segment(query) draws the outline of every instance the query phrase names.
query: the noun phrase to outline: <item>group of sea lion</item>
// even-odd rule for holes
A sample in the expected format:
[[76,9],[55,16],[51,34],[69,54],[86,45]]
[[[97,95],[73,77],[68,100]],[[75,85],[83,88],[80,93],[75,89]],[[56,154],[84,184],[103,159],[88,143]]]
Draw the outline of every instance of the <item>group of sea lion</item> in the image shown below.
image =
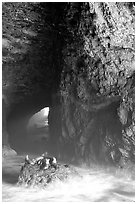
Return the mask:
[[56,170],[57,166],[57,159],[55,157],[51,157],[47,156],[47,153],[43,154],[39,157],[35,158],[37,159],[30,160],[29,156],[27,155],[25,158],[25,163],[28,164],[34,165],[36,164],[40,166],[40,169],[44,169],[45,170],[51,167],[54,167]]

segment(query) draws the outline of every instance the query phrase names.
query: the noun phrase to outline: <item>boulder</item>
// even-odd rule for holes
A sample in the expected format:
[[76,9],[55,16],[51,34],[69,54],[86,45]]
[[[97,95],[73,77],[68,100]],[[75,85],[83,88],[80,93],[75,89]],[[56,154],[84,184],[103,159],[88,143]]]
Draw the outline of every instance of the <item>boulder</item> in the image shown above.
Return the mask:
[[9,146],[5,145],[3,145],[2,150],[2,157],[4,158],[8,156],[13,156],[17,155],[16,151]]
[[58,180],[63,181],[71,177],[71,176],[78,175],[77,171],[71,166],[66,164],[61,164],[57,162],[56,165],[57,166],[51,165],[47,167],[49,168],[45,168],[45,167],[40,165],[40,162],[36,162],[38,161],[37,158],[31,161],[29,160],[26,161],[26,158],[24,164],[21,168],[20,173],[18,179],[18,185],[32,186],[36,186],[45,187],[50,183],[54,182]]

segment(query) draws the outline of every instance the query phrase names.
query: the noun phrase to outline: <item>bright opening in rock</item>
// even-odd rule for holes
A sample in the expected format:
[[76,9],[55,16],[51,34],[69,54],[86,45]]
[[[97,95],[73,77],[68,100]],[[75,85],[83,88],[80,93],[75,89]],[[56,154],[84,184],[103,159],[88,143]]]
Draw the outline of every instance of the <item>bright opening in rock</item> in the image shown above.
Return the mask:
[[47,141],[48,143],[49,137],[49,123],[48,119],[49,113],[49,107],[46,107],[44,108],[38,112],[33,115],[29,120],[27,127],[28,140],[32,147],[36,145],[36,144],[40,144],[39,145],[42,150],[45,143],[46,144]]
[[28,124],[28,128],[33,127],[41,128],[47,126],[48,126],[48,119],[49,111],[49,107],[46,107],[44,108],[38,112],[33,115],[30,119]]

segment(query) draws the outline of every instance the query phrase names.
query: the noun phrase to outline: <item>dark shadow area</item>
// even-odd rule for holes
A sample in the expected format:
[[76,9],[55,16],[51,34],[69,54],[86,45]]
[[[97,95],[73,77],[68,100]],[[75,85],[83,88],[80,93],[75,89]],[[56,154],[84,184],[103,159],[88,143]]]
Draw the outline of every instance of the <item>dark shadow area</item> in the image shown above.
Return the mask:
[[13,172],[9,173],[11,172],[7,173],[3,172],[2,175],[2,181],[10,184],[16,184],[18,180],[19,172],[17,173],[18,172]]

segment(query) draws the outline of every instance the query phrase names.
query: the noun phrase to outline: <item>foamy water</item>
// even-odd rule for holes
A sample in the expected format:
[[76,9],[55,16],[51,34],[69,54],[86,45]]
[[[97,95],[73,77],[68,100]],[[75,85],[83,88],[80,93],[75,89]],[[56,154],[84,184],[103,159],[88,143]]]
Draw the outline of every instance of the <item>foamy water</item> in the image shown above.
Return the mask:
[[3,161],[3,174],[2,197],[2,202],[38,202],[59,201],[57,202],[64,201],[75,201],[104,202],[114,202],[118,201],[118,202],[122,201],[131,202],[135,201],[135,185],[134,181],[131,177],[130,173],[122,170],[117,170],[113,168],[109,168],[105,169],[99,167],[89,168],[82,167],[80,168],[76,167],[78,171],[82,177],[78,177],[76,176],[71,178],[64,182],[58,182],[49,185],[46,189],[34,188],[18,187],[16,184],[16,180],[19,172],[20,166],[24,160],[20,157],[7,160],[9,162]]

